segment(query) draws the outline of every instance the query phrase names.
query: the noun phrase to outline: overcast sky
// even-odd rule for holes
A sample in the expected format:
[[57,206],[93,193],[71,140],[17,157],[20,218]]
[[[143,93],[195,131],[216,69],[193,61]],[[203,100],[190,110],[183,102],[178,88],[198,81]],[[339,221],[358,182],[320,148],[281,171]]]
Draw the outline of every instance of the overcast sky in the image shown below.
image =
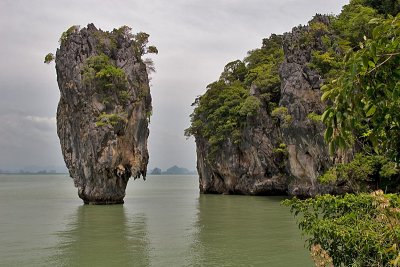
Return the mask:
[[248,50],[260,47],[262,39],[273,33],[289,32],[293,26],[304,24],[316,13],[337,14],[348,0],[173,0],[142,0],[100,1],[70,0],[66,1],[42,0],[0,0],[0,51],[1,55],[0,72],[0,169],[17,169],[32,165],[49,166],[64,166],[57,134],[55,117],[59,96],[54,63],[50,65],[43,64],[44,54],[56,51],[60,34],[72,25],[79,25],[83,27],[91,23],[104,30],[111,30],[123,25],[131,26],[134,32],[144,31],[150,34],[150,44],[154,44],[159,50],[159,55],[153,57],[157,72],[152,74],[151,89],[153,100],[153,116],[151,120],[149,142],[150,161],[149,168],[158,167],[165,169],[175,164],[191,169],[195,169],[196,155],[193,137],[187,141],[182,132],[189,126],[189,115],[192,111],[191,104],[196,97],[204,92],[206,85],[217,80],[225,64],[236,59],[243,59]]

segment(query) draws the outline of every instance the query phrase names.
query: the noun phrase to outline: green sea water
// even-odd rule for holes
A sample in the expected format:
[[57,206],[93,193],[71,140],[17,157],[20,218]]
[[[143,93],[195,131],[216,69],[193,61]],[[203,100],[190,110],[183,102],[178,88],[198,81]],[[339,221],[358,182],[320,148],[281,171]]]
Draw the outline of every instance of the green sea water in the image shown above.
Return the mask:
[[199,195],[197,176],[149,176],[146,181],[138,180],[129,182],[124,205],[106,206],[85,206],[78,197],[71,178],[65,175],[0,175],[0,266],[222,266],[261,266],[282,267],[293,266],[300,267],[313,265],[292,215],[287,208],[280,205],[281,197],[260,197],[217,195]]

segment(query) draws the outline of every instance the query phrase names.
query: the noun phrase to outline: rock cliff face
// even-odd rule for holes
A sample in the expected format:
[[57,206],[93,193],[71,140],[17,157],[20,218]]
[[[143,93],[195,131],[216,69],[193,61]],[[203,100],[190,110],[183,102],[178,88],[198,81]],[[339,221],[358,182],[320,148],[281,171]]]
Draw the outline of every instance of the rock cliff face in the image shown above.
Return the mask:
[[[197,166],[200,183],[200,192],[208,193],[245,194],[260,195],[287,194],[307,197],[324,192],[340,192],[345,189],[320,185],[315,179],[332,165],[336,158],[330,157],[323,139],[324,125],[320,122],[316,122],[307,117],[311,113],[322,114],[324,110],[324,104],[320,101],[321,93],[320,88],[322,81],[321,76],[309,67],[312,49],[323,49],[321,39],[316,35],[309,43],[305,43],[305,36],[310,36],[310,26],[300,26],[295,28],[289,33],[285,33],[282,38],[283,42],[284,58],[279,70],[280,81],[281,79],[279,106],[287,109],[287,113],[291,118],[291,123],[277,123],[264,106],[260,110],[258,115],[254,118],[242,132],[242,138],[239,146],[226,141],[214,160],[209,160],[209,144],[207,139],[196,136],[197,156]],[[329,24],[329,20],[323,16],[315,16],[314,22]],[[256,87],[252,86],[250,93],[255,96],[261,98]]]
[[[286,127],[282,127],[282,138],[288,149],[288,174],[293,178],[288,185],[288,193],[292,195],[305,196],[313,196],[319,193],[330,192],[337,189],[320,185],[317,181],[317,177],[323,174],[328,168],[332,166],[334,158],[330,158],[328,149],[323,139],[324,127],[321,122],[316,122],[308,118],[308,114],[313,113],[318,114],[322,114],[325,108],[324,104],[320,101],[322,94],[320,88],[322,81],[321,77],[316,71],[309,68],[312,50],[324,50],[321,39],[317,35],[307,43],[304,43],[304,37],[311,30],[307,27],[298,27],[293,29],[291,33],[284,34],[283,39],[283,46],[285,59],[280,68],[281,84],[281,97],[279,105],[287,108],[288,112],[292,117],[292,122]],[[323,16],[317,16],[313,19],[313,23],[322,23],[328,25],[330,20]]]
[[147,139],[149,133],[147,118],[151,112],[151,99],[146,66],[141,59],[140,49],[144,47],[135,40],[126,26],[108,33],[96,28],[92,23],[85,28],[71,27],[60,39],[61,44],[56,54],[56,63],[57,79],[60,92],[60,99],[57,112],[57,132],[60,140],[63,156],[75,185],[78,189],[78,196],[87,204],[110,204],[123,203],[127,183],[131,175],[135,178],[145,177],[148,160]]
[[271,117],[267,115],[265,110],[262,110],[259,115],[253,126],[246,128],[243,132],[243,139],[239,146],[231,143],[226,143],[213,161],[210,161],[208,156],[209,146],[207,140],[196,137],[197,153],[197,167],[199,175],[200,189],[201,193],[247,194],[257,195],[268,194],[285,194],[287,187],[287,177],[284,172],[285,166],[284,159],[273,151],[277,147],[280,139],[280,130],[275,126]]

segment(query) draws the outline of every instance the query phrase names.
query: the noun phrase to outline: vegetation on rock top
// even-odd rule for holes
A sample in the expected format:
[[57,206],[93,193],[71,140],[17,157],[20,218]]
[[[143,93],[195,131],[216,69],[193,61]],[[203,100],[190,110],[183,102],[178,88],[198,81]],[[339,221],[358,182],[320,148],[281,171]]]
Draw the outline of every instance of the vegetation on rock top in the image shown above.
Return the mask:
[[[207,86],[207,90],[205,94],[197,98],[193,104],[195,107],[194,111],[191,115],[191,126],[185,130],[185,135],[208,140],[210,147],[210,155],[213,157],[220,147],[226,142],[237,145],[241,142],[243,129],[251,123],[252,118],[258,114],[260,108],[266,108],[270,112],[276,107],[279,100],[280,90],[279,65],[283,60],[282,37],[279,35],[271,35],[271,37],[263,40],[262,48],[249,51],[247,56],[243,61],[239,60],[233,61],[226,65],[218,81],[214,82]],[[258,92],[253,95],[250,94],[250,88],[253,88]]]
[[[120,121],[125,121],[127,114],[117,106],[125,107],[129,103],[133,96],[129,89],[129,83],[126,72],[115,63],[117,52],[121,47],[122,43],[128,41],[135,57],[135,59],[144,63],[148,72],[155,72],[153,61],[150,58],[142,59],[143,54],[153,53],[157,54],[159,50],[154,46],[149,46],[148,43],[149,34],[142,32],[135,34],[131,32],[131,28],[127,26],[123,26],[110,32],[106,31],[98,30],[93,33],[96,40],[94,50],[97,52],[85,59],[81,68],[81,72],[83,83],[86,87],[94,89],[99,98],[100,102],[106,107],[106,112],[101,113],[96,119],[96,126],[100,127],[107,125],[115,126]],[[74,34],[78,34],[81,26],[75,25],[62,33],[59,42],[61,46],[66,45],[66,42],[73,39]],[[44,62],[48,64],[56,59],[53,53],[48,53],[45,57]],[[144,96],[147,93],[140,91],[139,98]],[[146,113],[150,116],[151,110]],[[88,31],[90,27],[95,25],[88,25]]]

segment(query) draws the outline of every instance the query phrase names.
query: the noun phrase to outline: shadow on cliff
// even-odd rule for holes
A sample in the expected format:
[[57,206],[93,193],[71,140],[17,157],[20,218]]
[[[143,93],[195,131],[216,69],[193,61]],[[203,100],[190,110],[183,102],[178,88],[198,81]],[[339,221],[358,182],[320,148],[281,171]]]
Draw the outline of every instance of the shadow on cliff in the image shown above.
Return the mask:
[[55,266],[149,266],[149,246],[147,238],[147,220],[145,216],[141,214],[132,218],[127,218],[125,209],[122,205],[110,206],[90,206],[85,205],[77,208],[76,212],[70,216],[70,220],[66,225],[67,230],[56,233],[59,242],[58,246],[59,250],[56,256],[51,259]]

